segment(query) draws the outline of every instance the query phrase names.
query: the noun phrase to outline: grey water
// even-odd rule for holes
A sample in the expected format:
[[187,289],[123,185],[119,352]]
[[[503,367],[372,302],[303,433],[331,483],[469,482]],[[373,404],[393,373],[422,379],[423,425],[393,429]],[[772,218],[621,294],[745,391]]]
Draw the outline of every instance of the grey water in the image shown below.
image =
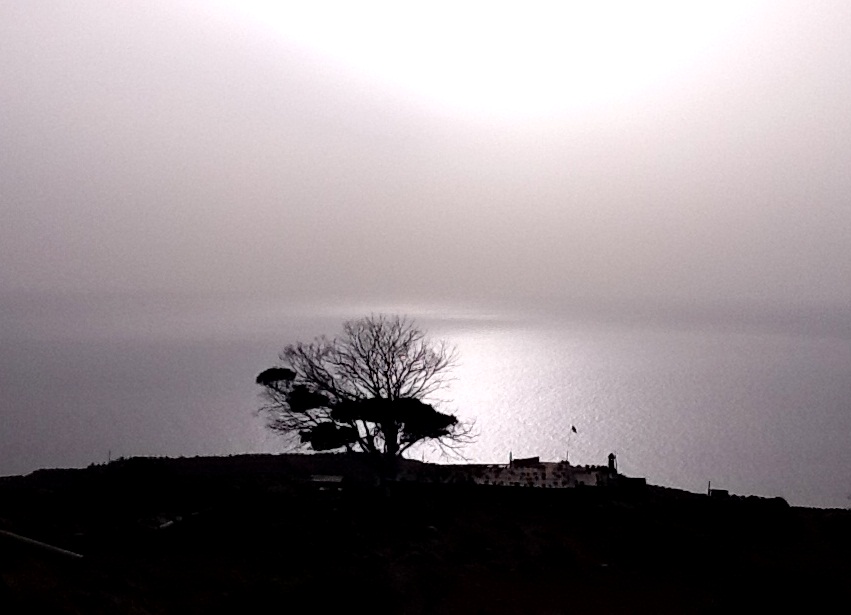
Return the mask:
[[[781,496],[797,506],[851,507],[851,329],[844,314],[686,310],[596,309],[563,303],[360,302],[309,303],[228,298],[211,301],[114,297],[107,299],[78,296],[5,298],[0,319],[0,475],[26,473],[42,467],[79,467],[123,456],[150,455],[182,456],[281,451],[281,442],[263,427],[254,376],[276,362],[277,352],[287,343],[337,332],[345,319],[376,312],[409,314],[433,337],[454,342],[461,357],[449,389],[442,394],[444,407],[476,423],[478,439],[462,452],[469,461],[503,463],[510,454],[582,464],[603,464],[609,452],[617,453],[620,471],[661,485],[703,492],[708,484],[742,495]],[[440,462],[454,461],[427,447],[413,451],[415,457]]]

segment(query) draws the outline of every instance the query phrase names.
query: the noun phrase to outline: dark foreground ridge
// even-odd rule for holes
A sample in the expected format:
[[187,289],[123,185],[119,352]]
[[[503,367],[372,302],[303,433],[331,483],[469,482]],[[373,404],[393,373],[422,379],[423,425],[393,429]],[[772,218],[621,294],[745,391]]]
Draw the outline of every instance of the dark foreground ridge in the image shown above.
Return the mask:
[[[341,455],[246,455],[184,459],[134,458],[79,470],[45,470],[0,481],[0,613],[174,613],[345,612],[361,605],[377,613],[696,613],[784,610],[818,612],[851,599],[851,512],[788,507],[783,501],[754,498],[716,498],[660,487],[541,489],[408,482],[374,487],[360,457]],[[406,461],[404,470],[415,472],[422,464]]]

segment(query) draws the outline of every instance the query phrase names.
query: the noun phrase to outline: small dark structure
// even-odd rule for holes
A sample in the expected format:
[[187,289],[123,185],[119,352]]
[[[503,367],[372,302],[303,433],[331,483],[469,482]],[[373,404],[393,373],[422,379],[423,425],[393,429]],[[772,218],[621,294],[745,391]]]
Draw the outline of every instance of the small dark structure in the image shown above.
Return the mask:
[[610,475],[617,475],[617,459],[615,453],[610,453],[608,456],[608,468]]
[[511,467],[535,467],[541,465],[540,457],[538,456],[526,458],[513,459],[511,463]]

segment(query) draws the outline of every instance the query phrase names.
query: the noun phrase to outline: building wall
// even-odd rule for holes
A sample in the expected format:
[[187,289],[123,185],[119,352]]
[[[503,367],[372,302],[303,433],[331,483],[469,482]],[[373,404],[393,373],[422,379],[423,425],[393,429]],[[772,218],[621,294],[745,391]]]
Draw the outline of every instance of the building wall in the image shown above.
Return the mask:
[[575,467],[565,463],[544,462],[536,465],[516,467],[497,465],[479,465],[433,466],[424,471],[400,474],[398,479],[404,481],[451,483],[472,483],[482,485],[548,488],[573,488],[579,486],[595,486],[605,484],[608,478],[608,470],[604,467]]

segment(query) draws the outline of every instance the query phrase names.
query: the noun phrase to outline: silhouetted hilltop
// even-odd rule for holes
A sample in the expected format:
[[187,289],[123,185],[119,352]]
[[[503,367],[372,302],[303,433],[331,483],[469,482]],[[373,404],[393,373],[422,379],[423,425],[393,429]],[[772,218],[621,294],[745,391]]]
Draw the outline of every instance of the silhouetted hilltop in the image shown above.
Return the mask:
[[[783,501],[757,498],[718,498],[652,486],[640,490],[615,488],[539,489],[406,483],[374,488],[365,459],[354,455],[250,455],[172,459],[132,458],[78,470],[41,470],[27,476],[0,478],[0,529],[85,556],[81,560],[0,534],[0,613],[211,613],[262,612],[266,607],[323,612],[348,609],[367,600],[375,612],[430,613],[665,613],[696,613],[778,608],[817,611],[851,598],[846,580],[851,572],[851,512],[788,507]],[[428,468],[418,462],[404,462],[405,469]]]

